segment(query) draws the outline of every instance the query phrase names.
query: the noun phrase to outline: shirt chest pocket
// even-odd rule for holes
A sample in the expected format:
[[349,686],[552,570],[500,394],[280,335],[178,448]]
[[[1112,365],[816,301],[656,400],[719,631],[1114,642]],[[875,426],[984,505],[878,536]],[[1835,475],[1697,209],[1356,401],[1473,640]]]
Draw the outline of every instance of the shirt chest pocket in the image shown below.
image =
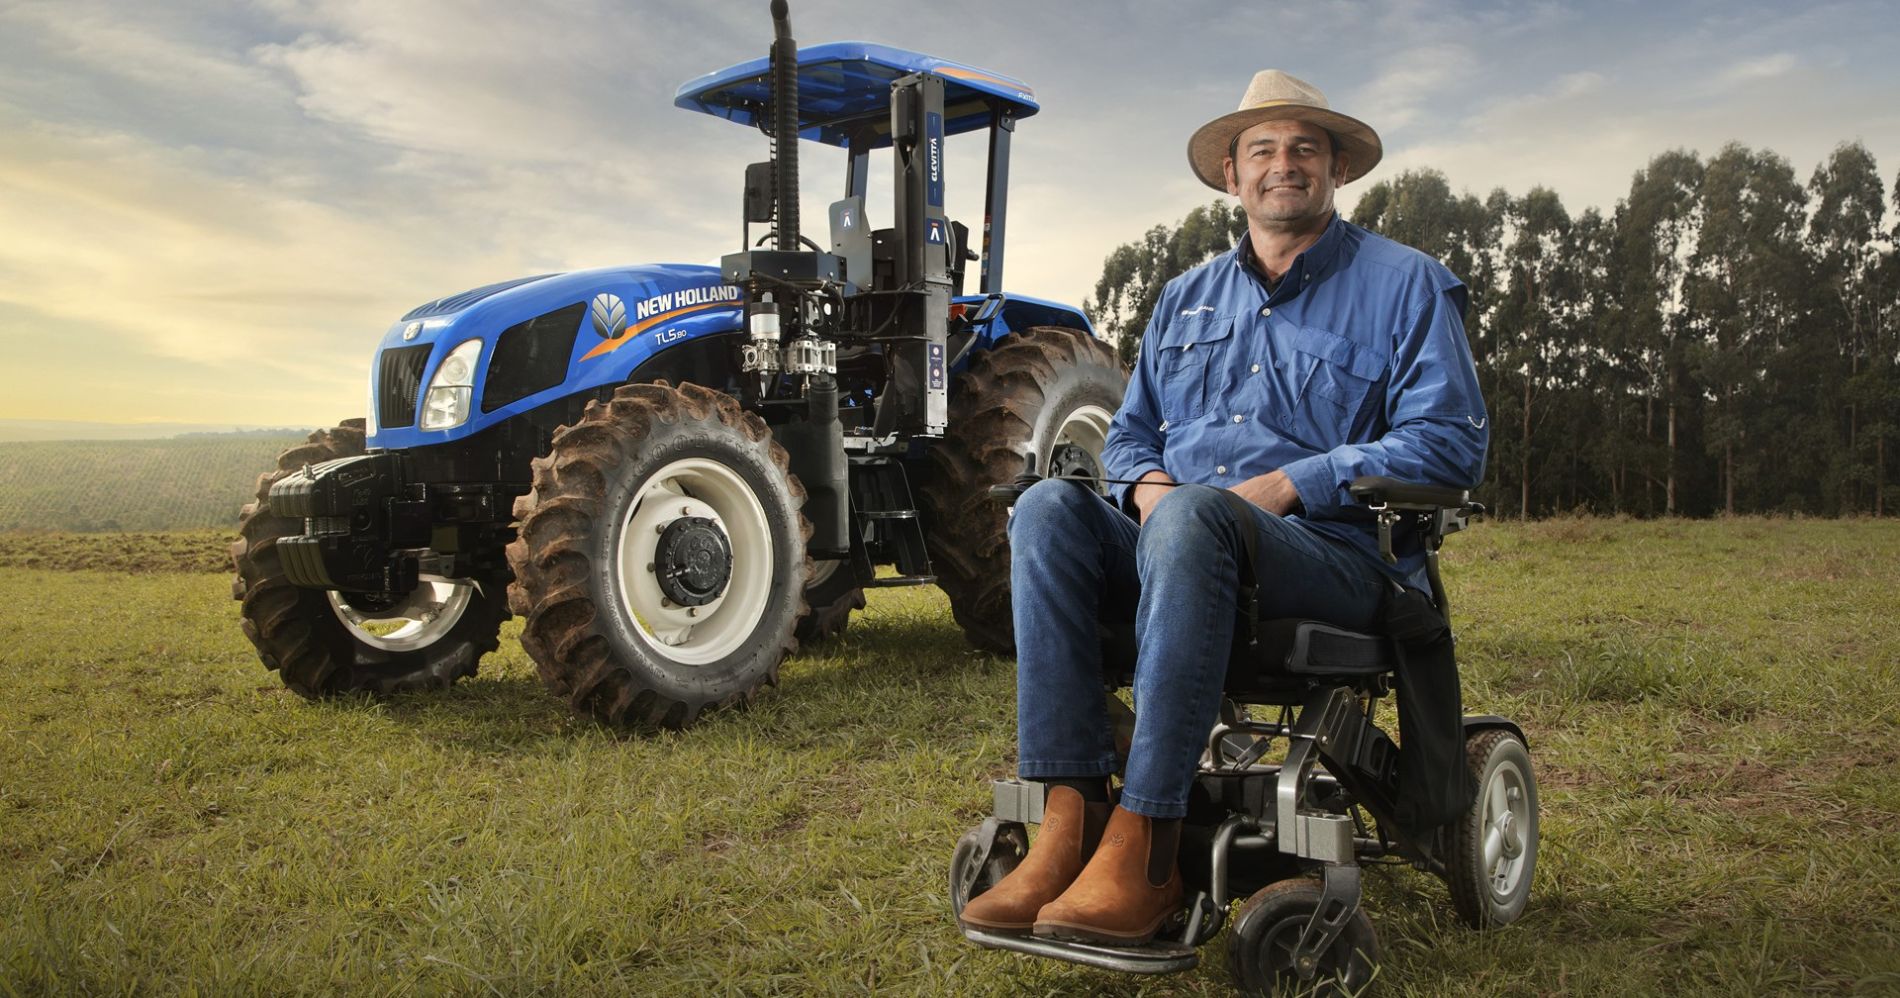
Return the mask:
[[1162,381],[1161,406],[1164,419],[1172,424],[1198,417],[1205,411],[1210,390],[1209,383],[1211,374],[1219,371],[1232,341],[1234,325],[1233,316],[1199,318],[1181,321],[1170,332],[1167,344],[1162,347],[1158,365]]
[[1300,400],[1319,418],[1339,417],[1342,429],[1349,427],[1378,382],[1386,375],[1386,360],[1372,349],[1348,338],[1317,327],[1307,326],[1301,328],[1295,345],[1295,375],[1301,380]]

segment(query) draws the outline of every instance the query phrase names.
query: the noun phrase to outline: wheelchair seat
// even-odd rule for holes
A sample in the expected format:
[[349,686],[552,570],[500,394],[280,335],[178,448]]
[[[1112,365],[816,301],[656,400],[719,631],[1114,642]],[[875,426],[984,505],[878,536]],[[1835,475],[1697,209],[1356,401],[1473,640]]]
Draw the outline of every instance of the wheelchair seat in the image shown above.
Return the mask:
[[[1389,637],[1352,630],[1319,620],[1288,618],[1260,621],[1257,626],[1258,649],[1254,654],[1231,658],[1224,686],[1230,697],[1242,702],[1280,702],[1281,696],[1299,694],[1314,680],[1352,680],[1386,675],[1397,669],[1397,654]],[[1105,681],[1113,688],[1132,684],[1136,644],[1132,620],[1101,624],[1100,629]]]
[[[1289,675],[1324,677],[1359,677],[1389,672],[1397,666],[1389,638],[1354,631],[1316,620],[1276,619],[1259,624],[1260,655],[1254,670],[1279,670]],[[1230,686],[1237,677],[1230,673]]]

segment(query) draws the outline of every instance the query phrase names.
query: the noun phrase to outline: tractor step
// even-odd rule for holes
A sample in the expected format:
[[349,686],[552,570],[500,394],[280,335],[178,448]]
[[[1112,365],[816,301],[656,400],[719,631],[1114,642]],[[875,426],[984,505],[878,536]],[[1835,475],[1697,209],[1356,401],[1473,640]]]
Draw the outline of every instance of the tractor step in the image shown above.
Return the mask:
[[863,583],[862,588],[896,587],[934,584],[937,580],[935,575],[902,575],[877,578]]

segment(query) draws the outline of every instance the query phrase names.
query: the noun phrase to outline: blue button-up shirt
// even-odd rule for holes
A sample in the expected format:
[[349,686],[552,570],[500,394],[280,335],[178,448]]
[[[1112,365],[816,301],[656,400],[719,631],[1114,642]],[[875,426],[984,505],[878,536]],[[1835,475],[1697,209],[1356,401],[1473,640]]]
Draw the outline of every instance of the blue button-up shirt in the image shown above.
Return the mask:
[[[1159,469],[1177,481],[1228,487],[1276,469],[1284,470],[1301,498],[1303,524],[1347,540],[1380,562],[1374,520],[1345,489],[1357,476],[1380,475],[1422,484],[1467,488],[1480,481],[1488,440],[1488,420],[1462,324],[1466,288],[1448,269],[1429,257],[1336,217],[1316,243],[1298,257],[1272,291],[1251,266],[1247,234],[1231,251],[1169,282],[1156,305],[1122,406],[1113,419],[1104,456],[1109,477],[1132,479]],[[1423,589],[1423,553],[1403,537],[1394,577]],[[1117,486],[1116,499],[1132,513],[1131,486]]]

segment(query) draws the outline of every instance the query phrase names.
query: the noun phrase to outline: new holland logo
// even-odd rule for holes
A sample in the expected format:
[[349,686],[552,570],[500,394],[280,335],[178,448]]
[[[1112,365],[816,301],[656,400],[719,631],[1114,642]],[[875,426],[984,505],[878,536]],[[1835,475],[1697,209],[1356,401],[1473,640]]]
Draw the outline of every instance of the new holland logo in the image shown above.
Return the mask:
[[627,311],[623,301],[616,295],[609,293],[601,293],[594,298],[590,309],[594,330],[603,339],[612,339],[620,335],[627,327]]

